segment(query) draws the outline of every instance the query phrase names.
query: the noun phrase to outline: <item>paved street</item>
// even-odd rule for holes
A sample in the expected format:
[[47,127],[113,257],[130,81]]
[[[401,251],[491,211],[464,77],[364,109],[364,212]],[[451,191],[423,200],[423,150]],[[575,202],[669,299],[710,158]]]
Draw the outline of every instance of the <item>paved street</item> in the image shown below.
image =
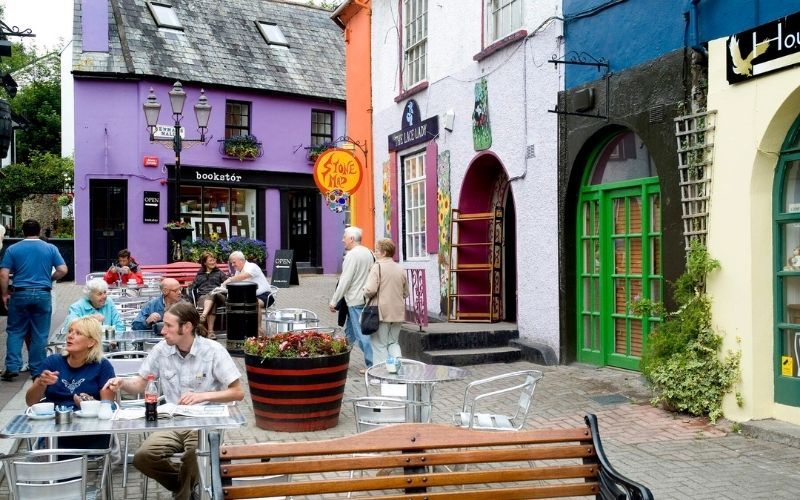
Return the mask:
[[[616,369],[591,367],[579,365],[544,367],[525,362],[471,366],[471,380],[516,370],[534,368],[544,371],[544,378],[537,388],[529,428],[582,425],[582,416],[589,412],[597,414],[606,451],[612,463],[622,472],[650,487],[657,498],[707,498],[721,499],[796,498],[800,445],[790,446],[728,432],[729,425],[710,426],[700,419],[668,413],[649,405],[649,392],[638,374]],[[344,405],[337,428],[312,433],[276,433],[255,428],[251,405],[247,396],[242,405],[250,423],[244,428],[226,432],[226,441],[249,443],[273,440],[309,440],[347,435],[355,432],[352,409]],[[279,291],[278,307],[300,307],[318,311],[322,324],[334,324],[335,318],[327,310],[327,301],[336,281],[336,276],[301,276],[301,285]],[[460,404],[466,380],[437,385],[433,421],[447,423],[451,414]],[[7,394],[11,400],[0,413],[0,424],[25,408],[20,383],[0,385],[0,395]],[[133,469],[126,489],[121,487],[121,469],[114,470],[115,494],[117,498],[141,498],[142,476]],[[61,284],[57,286],[54,327],[60,323],[69,302],[78,297],[81,288],[72,284]],[[363,379],[356,370],[364,365],[360,352],[353,351],[345,396],[364,395]],[[170,498],[167,492],[150,481],[148,498]],[[0,345],[5,348],[5,333],[0,335]],[[236,359],[243,373],[242,359]],[[4,332],[4,318],[0,328]]]

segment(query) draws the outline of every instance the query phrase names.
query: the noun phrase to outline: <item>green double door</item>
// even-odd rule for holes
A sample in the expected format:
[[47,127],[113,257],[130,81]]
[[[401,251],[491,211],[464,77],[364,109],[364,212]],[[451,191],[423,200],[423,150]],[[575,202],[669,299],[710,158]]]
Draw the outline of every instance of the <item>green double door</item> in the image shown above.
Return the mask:
[[642,300],[661,302],[663,281],[661,263],[661,205],[657,176],[607,184],[583,186],[579,199],[577,264],[578,360],[597,365],[607,365],[636,370],[649,333],[659,318],[639,315],[634,312],[634,304]]

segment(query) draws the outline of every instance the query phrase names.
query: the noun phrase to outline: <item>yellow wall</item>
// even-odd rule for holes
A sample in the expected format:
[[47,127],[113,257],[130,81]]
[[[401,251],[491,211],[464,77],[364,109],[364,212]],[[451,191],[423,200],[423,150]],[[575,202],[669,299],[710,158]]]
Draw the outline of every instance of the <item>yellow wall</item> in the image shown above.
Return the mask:
[[732,395],[725,399],[724,408],[726,417],[739,421],[754,419],[774,418],[800,425],[800,409],[773,403],[773,283],[772,184],[780,147],[790,127],[800,111],[800,68],[788,69],[734,85],[727,84],[725,69],[725,38],[709,43],[709,77],[708,110],[717,110],[708,243],[709,253],[720,261],[722,267],[709,278],[708,289],[713,301],[712,312],[714,328],[725,337],[725,349],[737,349],[736,339],[741,338],[742,364],[742,380],[738,388],[744,399],[744,406],[740,409]]

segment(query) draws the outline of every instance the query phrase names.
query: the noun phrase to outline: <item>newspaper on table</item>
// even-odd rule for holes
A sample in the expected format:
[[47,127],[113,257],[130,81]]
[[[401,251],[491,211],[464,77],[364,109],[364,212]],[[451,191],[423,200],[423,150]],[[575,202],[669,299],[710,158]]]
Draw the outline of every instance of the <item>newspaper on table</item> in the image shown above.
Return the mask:
[[[212,404],[210,405],[179,405],[168,403],[157,406],[159,418],[171,418],[180,416],[209,418],[224,417],[229,417],[229,412],[227,405]],[[115,420],[131,420],[145,417],[145,407],[136,407],[120,408],[114,417]]]

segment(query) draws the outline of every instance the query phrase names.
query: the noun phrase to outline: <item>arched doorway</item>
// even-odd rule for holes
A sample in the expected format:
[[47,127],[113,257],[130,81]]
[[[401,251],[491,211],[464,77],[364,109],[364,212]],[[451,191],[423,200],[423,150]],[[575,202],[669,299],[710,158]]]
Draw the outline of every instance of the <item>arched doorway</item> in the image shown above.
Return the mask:
[[[507,173],[498,157],[488,151],[475,157],[468,168],[460,192],[458,208],[454,213],[451,253],[452,262],[457,263],[456,267],[450,269],[449,319],[455,321],[467,321],[516,320],[516,219],[515,206]],[[470,220],[463,224],[456,221],[457,215]],[[486,217],[471,217],[486,213]]]
[[661,200],[655,165],[644,142],[630,130],[616,130],[598,140],[585,166],[577,213],[577,303],[578,360],[602,366],[607,365],[636,370],[649,333],[658,318],[642,317],[635,312],[634,305],[642,299],[661,303],[663,282],[661,259]]

